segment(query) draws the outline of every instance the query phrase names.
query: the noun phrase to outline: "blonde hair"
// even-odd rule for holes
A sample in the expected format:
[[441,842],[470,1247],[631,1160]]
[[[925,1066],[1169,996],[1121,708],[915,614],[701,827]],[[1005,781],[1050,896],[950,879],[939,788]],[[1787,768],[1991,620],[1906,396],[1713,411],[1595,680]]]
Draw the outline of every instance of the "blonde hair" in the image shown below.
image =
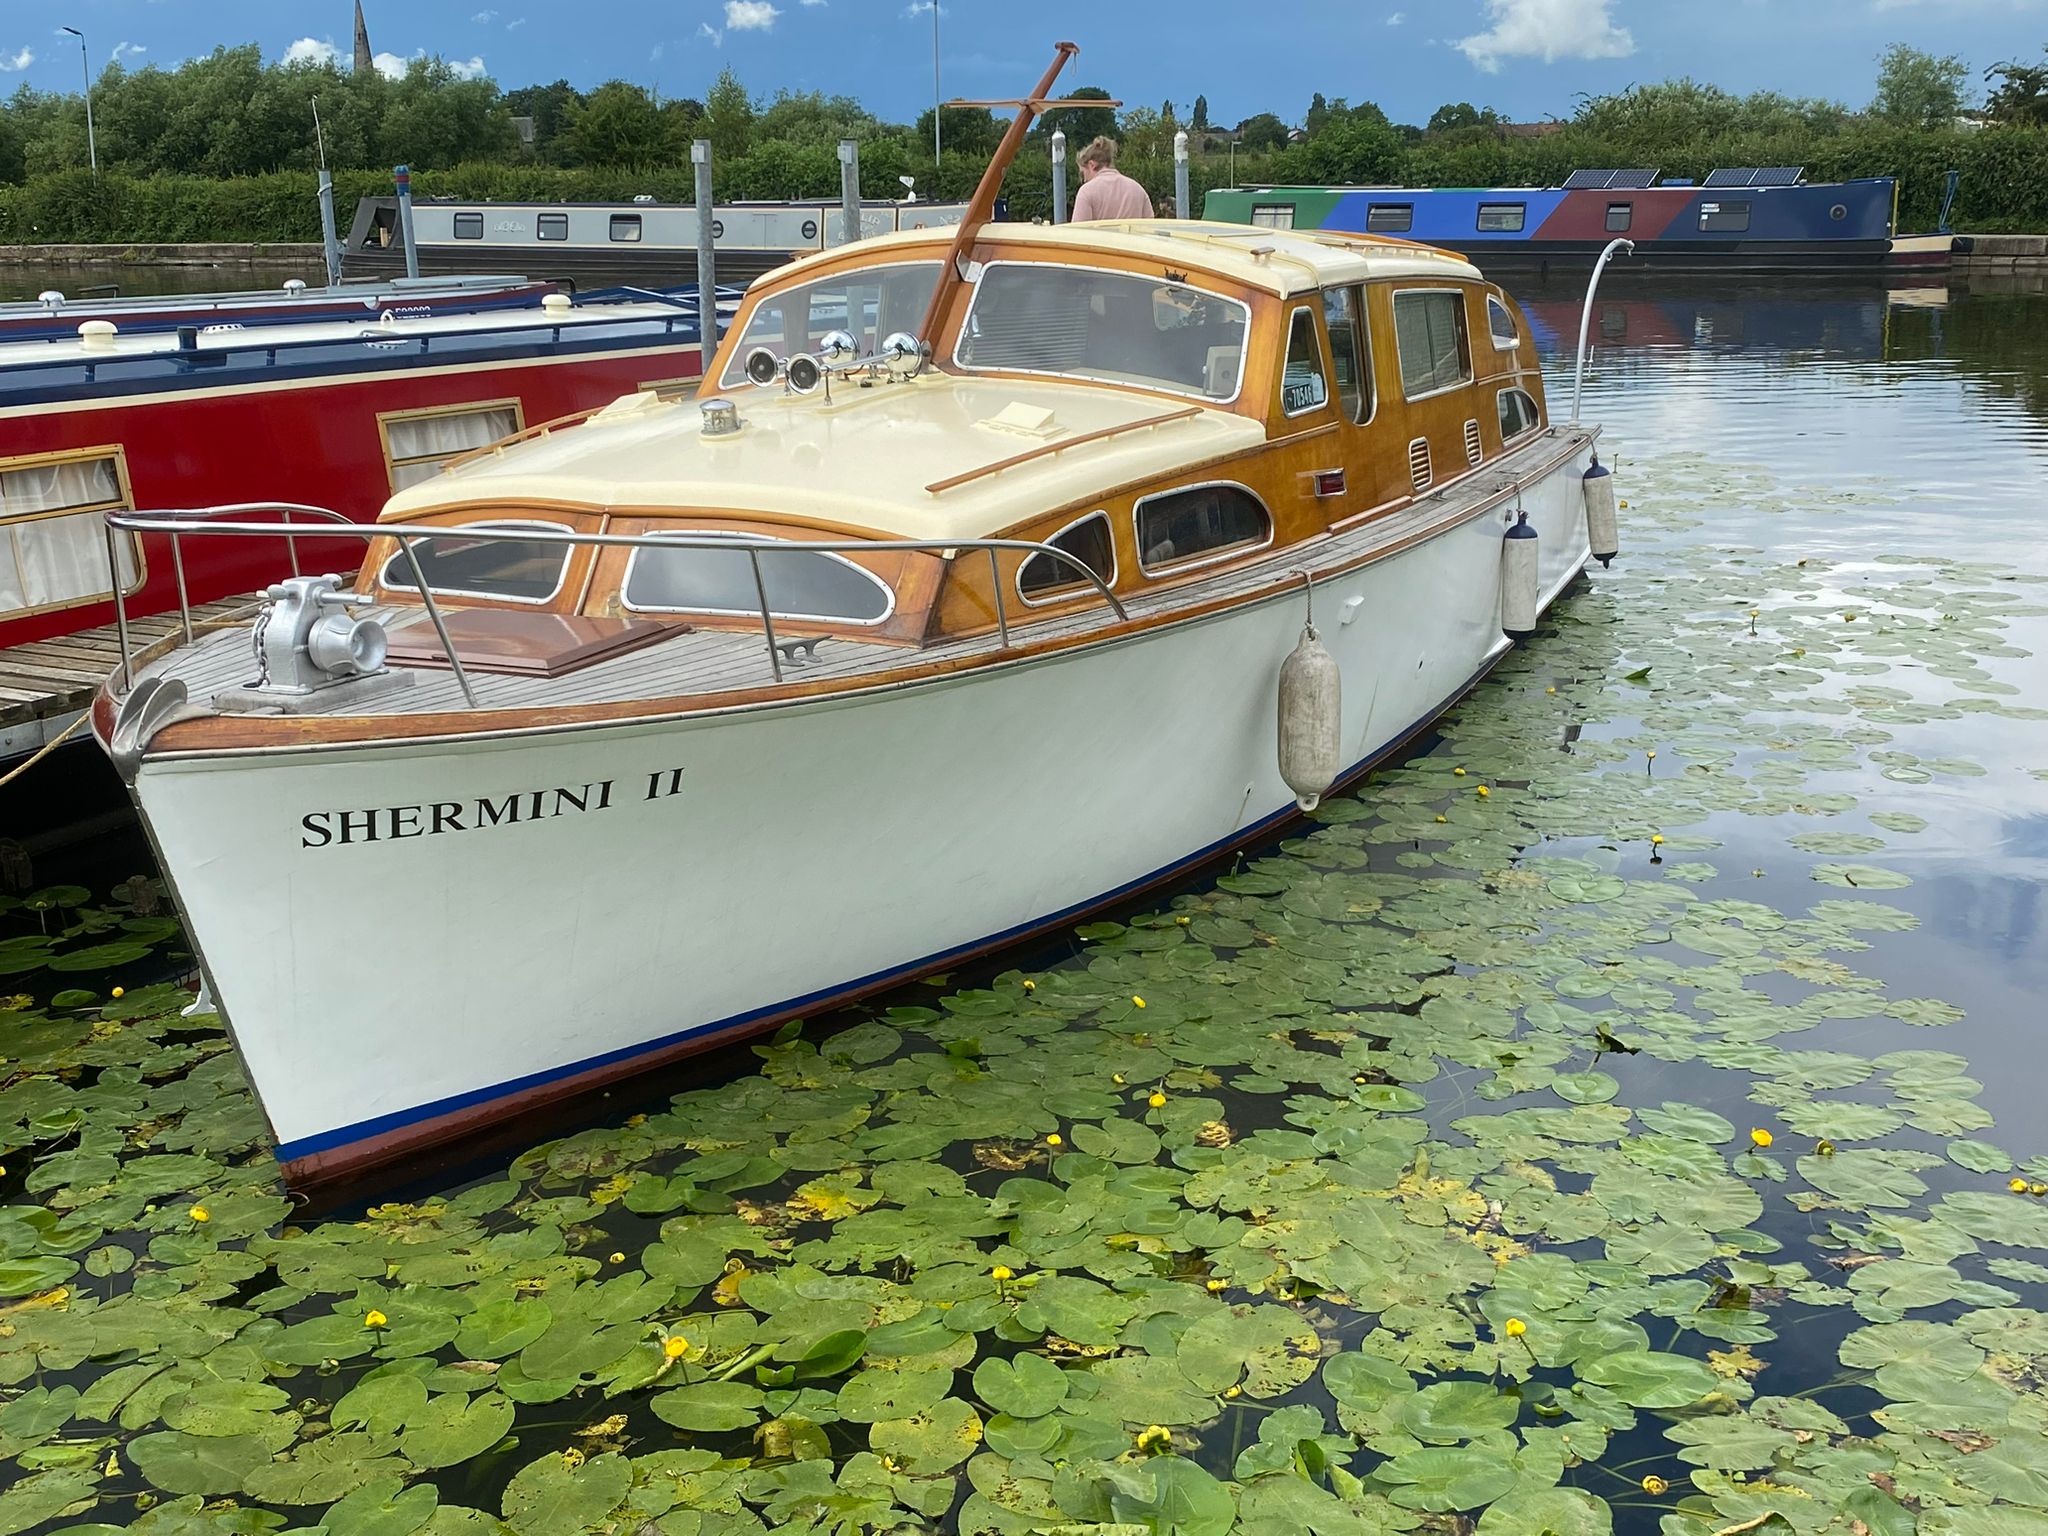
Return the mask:
[[1081,150],[1077,158],[1080,164],[1108,168],[1114,166],[1118,147],[1116,141],[1106,136],[1098,136]]

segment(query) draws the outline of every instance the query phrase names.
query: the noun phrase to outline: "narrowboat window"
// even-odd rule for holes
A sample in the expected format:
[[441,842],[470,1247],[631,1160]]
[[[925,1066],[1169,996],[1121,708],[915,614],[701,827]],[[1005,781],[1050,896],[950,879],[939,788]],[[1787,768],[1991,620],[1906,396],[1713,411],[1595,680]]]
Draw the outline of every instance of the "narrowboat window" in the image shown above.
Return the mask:
[[[538,521],[512,520],[475,523],[440,536],[413,541],[413,550],[428,589],[438,596],[474,597],[524,603],[546,603],[560,590],[571,553],[571,545],[546,542],[465,538],[466,529],[514,531],[531,528],[570,533],[565,525]],[[401,549],[388,558],[379,576],[380,585],[391,590],[417,591],[411,564]]]
[[488,446],[521,431],[523,424],[518,401],[500,400],[444,409],[380,414],[378,421],[384,444],[391,488],[394,493],[437,475],[448,460],[477,448]]
[[482,239],[484,232],[484,220],[482,214],[477,212],[464,213],[460,212],[453,215],[453,232],[456,239],[473,240]]
[[1480,203],[1477,212],[1476,229],[1480,232],[1518,232],[1524,230],[1526,205],[1522,203]]
[[[1108,516],[1098,511],[1086,516],[1043,542],[1077,558],[1107,584],[1113,584],[1116,576],[1114,547]],[[1094,590],[1073,566],[1045,554],[1033,554],[1024,561],[1017,576],[1019,594],[1028,601],[1046,599],[1053,595]]]
[[1041,263],[990,263],[978,283],[956,347],[955,361],[964,368],[1054,374],[1120,383],[1219,400],[1235,399],[1249,322],[1247,305],[1174,282],[1136,275]]
[[1375,203],[1368,206],[1366,227],[1368,232],[1389,233],[1404,233],[1412,230],[1413,212],[1413,203]]
[[567,214],[539,214],[536,220],[536,238],[543,241],[566,241],[569,236],[569,220]]
[[1166,567],[1269,543],[1274,530],[1265,506],[1246,488],[1232,484],[1213,484],[1148,497],[1137,504],[1135,519],[1141,567],[1149,574],[1157,574]]
[[614,242],[639,243],[642,239],[643,229],[642,216],[638,214],[612,214],[609,220],[609,239]]
[[1296,208],[1290,203],[1253,204],[1251,222],[1253,226],[1281,229],[1294,228]]
[[1513,316],[1499,297],[1490,294],[1487,298],[1489,327],[1495,346],[1500,349],[1512,349],[1520,343],[1519,331]]
[[1335,380],[1341,404],[1351,421],[1365,424],[1374,413],[1373,380],[1361,290],[1355,287],[1327,289],[1323,293],[1324,314],[1330,339]]
[[[103,513],[130,508],[116,449],[85,455],[53,455],[32,459],[0,460],[0,616],[73,605],[113,596]],[[130,534],[116,541],[122,591],[131,593],[139,584],[136,540]]]
[[1399,292],[1394,295],[1395,331],[1404,395],[1410,400],[1459,386],[1472,378],[1466,331],[1463,293],[1455,290],[1430,289]]
[[1630,230],[1632,221],[1632,202],[1614,202],[1607,205],[1605,227],[1608,233],[1624,233]]
[[1519,387],[1501,390],[1497,396],[1500,434],[1504,444],[1539,426],[1539,415],[1533,396]]
[[1751,205],[1747,202],[1710,202],[1701,204],[1699,228],[1703,231],[1743,232],[1749,230]]
[[898,331],[917,332],[941,268],[935,261],[864,268],[802,284],[762,299],[751,314],[732,361],[720,377],[720,388],[745,385],[744,358],[757,347],[767,346],[780,358],[799,352],[815,353],[828,333],[844,328],[853,334],[860,357],[875,355],[884,337]]
[[[664,548],[648,545],[636,548],[630,557],[621,595],[623,606],[634,611],[684,612],[758,617],[761,605],[752,558],[743,549]],[[787,545],[758,553],[760,581],[774,619],[873,625],[885,620],[893,609],[893,591],[876,576],[837,554],[805,551],[799,546]],[[756,536],[692,530],[689,537],[756,541]]]
[[1288,349],[1282,379],[1282,406],[1285,414],[1293,416],[1321,408],[1328,401],[1328,389],[1312,311],[1303,306],[1293,312]]

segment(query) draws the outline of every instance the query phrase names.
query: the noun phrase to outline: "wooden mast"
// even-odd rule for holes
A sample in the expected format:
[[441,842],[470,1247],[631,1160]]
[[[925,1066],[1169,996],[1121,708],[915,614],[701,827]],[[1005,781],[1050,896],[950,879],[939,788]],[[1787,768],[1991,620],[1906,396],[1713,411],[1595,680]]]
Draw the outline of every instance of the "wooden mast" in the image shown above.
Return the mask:
[[1056,56],[1032,93],[1025,99],[1015,101],[947,103],[958,106],[1014,106],[1019,110],[996,150],[958,226],[945,265],[928,306],[919,337],[929,347],[934,347],[944,312],[958,286],[963,283],[966,258],[981,230],[991,219],[1004,177],[1034,120],[1047,107],[1077,105],[1096,107],[1116,104],[1090,98],[1073,101],[1051,99],[1049,92],[1070,59],[1079,54],[1078,45],[1068,40],[1056,43]]

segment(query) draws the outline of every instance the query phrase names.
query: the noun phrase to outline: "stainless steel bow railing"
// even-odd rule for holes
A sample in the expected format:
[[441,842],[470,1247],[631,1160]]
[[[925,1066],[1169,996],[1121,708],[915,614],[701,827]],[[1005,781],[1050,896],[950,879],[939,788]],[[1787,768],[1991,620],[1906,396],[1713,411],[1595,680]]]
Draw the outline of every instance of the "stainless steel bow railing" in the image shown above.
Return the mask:
[[[1129,618],[1126,609],[1100,575],[1074,554],[1047,543],[1015,539],[915,540],[783,540],[736,535],[642,534],[596,534],[552,529],[358,523],[331,509],[282,502],[237,504],[212,508],[110,512],[105,516],[109,569],[118,572],[116,532],[169,537],[184,638],[189,645],[196,638],[183,561],[182,540],[189,537],[283,537],[289,549],[293,574],[300,574],[297,540],[308,536],[395,540],[406,557],[414,587],[397,599],[404,602],[417,593],[435,630],[453,676],[469,709],[482,708],[448,631],[442,610],[425,578],[414,546],[437,538],[590,547],[693,549],[747,552],[771,674],[776,684],[784,681],[783,664],[761,568],[762,553],[933,553],[951,558],[962,552],[983,551],[988,558],[1000,646],[1009,649],[1011,638],[998,553],[1011,551],[1048,557],[1073,570],[1100,595],[1119,622]],[[126,595],[117,576],[114,586],[123,691],[133,684],[133,665]],[[280,514],[278,522],[244,522],[235,519],[260,512]],[[318,527],[290,521],[295,514],[320,519]]]

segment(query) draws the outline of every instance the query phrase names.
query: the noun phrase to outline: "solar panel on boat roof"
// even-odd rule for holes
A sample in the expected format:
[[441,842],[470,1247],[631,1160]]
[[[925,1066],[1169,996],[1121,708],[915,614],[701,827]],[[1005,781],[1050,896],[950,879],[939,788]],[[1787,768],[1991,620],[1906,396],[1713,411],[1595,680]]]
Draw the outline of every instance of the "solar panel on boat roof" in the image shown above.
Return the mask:
[[1739,168],[1718,168],[1709,173],[1702,185],[1708,187],[1737,187],[1753,185],[1752,179],[1758,174],[1758,168],[1750,167]]
[[1646,189],[1655,186],[1659,172],[1657,168],[1635,168],[1615,172],[1607,186],[1612,189]]
[[1608,187],[1618,172],[1611,169],[1581,169],[1573,172],[1562,185],[1566,189],[1595,189]]
[[1798,184],[1803,177],[1803,167],[1768,167],[1757,170],[1751,185],[1758,186],[1789,186]]

